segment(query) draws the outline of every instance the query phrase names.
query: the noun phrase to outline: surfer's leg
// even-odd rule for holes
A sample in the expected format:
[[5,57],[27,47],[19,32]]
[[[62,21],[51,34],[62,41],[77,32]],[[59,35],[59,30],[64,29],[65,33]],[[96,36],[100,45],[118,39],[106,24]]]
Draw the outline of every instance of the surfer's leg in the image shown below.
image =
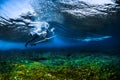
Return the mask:
[[36,35],[34,36],[30,39],[30,40],[26,42],[25,46],[26,48],[28,44],[33,41],[40,36]]

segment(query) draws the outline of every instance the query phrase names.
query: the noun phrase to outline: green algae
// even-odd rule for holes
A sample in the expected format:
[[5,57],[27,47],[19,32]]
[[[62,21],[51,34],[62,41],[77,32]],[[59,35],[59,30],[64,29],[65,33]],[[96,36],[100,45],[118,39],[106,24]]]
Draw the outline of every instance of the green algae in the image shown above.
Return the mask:
[[[1,61],[0,62],[2,65],[0,65],[0,80],[116,80],[119,78],[120,72],[120,62],[119,57],[114,56],[102,55],[91,55],[75,54],[68,57],[68,56],[57,54],[56,55],[54,54],[46,53],[46,55],[44,54],[39,54],[35,56],[29,58],[27,55],[27,59],[25,56],[23,57],[14,56],[16,57],[11,59]],[[36,59],[37,58],[39,59]],[[39,61],[36,61],[37,60]]]

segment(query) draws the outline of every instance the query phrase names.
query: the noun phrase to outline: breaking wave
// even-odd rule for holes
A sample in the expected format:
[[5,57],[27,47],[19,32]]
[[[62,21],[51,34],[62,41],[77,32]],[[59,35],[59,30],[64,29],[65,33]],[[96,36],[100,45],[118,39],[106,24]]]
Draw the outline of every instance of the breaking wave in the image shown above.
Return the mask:
[[38,20],[43,21],[52,22],[50,21],[54,22],[63,23],[64,21],[64,19],[61,13],[60,14],[60,10],[56,2],[53,1],[55,0],[32,0],[31,3],[32,6],[34,10],[37,14]]
[[60,23],[64,23],[65,16],[63,15],[72,15],[74,17],[81,18],[91,16],[96,16],[98,17],[99,15],[104,17],[105,16],[108,14],[116,12],[117,8],[116,5],[117,5],[114,0],[104,0],[100,1],[96,0],[32,0],[31,3],[32,6],[35,12],[38,14],[39,20],[50,21],[54,21]]
[[[15,2],[11,0],[5,4],[0,6],[0,16],[2,16],[6,18],[7,20],[4,19],[4,20],[0,18],[0,20],[6,21],[9,25],[9,20],[11,18],[15,20],[25,15],[29,12],[33,14],[30,15],[34,16],[35,20],[35,21],[39,21],[44,25],[42,22],[48,23],[50,27],[54,27],[55,29],[55,35],[57,35],[57,39],[59,38],[63,40],[74,41],[90,42],[91,41],[99,41],[110,38],[113,36],[105,35],[101,35],[93,33],[87,32],[81,31],[83,30],[78,30],[70,28],[70,26],[64,26],[66,19],[70,19],[65,17],[69,15],[73,17],[71,18],[77,18],[78,20],[82,18],[86,18],[92,16],[92,17],[94,16],[98,17],[99,15],[103,17],[104,19],[104,16],[109,15],[109,13],[115,13],[118,8],[115,6],[118,5],[113,2],[115,1],[107,0],[103,0],[99,2],[96,0],[25,0],[27,1],[22,0],[21,2],[25,2],[24,3],[22,7],[20,1],[16,0]],[[9,27],[1,26],[0,33],[0,38],[9,41],[17,41],[24,42],[28,40],[29,38],[28,34],[33,30],[33,28],[26,26],[22,23],[15,22],[15,25],[10,26],[12,25],[7,26]],[[74,21],[73,23],[71,19],[71,21],[67,23],[69,23],[74,25]],[[10,9],[9,7],[13,6],[14,3],[16,7],[12,7],[10,11]],[[6,25],[1,21],[0,24],[2,25]],[[83,26],[77,25],[81,27]],[[25,7],[24,8],[24,9],[21,8]],[[21,9],[23,10],[18,10]],[[34,28],[36,27],[35,25]],[[23,38],[24,36],[24,40]],[[27,6],[28,5],[30,6]],[[12,34],[9,34],[10,33]]]

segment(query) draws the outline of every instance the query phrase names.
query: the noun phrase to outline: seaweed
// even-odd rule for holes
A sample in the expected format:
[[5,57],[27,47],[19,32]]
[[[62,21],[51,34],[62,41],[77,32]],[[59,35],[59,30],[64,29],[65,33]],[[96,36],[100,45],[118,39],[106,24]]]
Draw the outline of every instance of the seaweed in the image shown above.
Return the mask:
[[[17,55],[19,54],[12,56],[13,60],[10,58],[6,60],[2,60],[0,63],[1,64],[0,67],[0,80],[115,80],[119,79],[120,72],[120,62],[119,57],[107,55],[103,55],[83,54],[76,53],[72,54],[67,54],[46,53],[42,54],[32,54],[29,58],[28,56],[18,57],[21,55]],[[34,55],[32,58],[30,57],[33,55]],[[44,59],[40,60],[42,59],[40,58],[46,58]],[[67,55],[69,56],[64,56]],[[14,56],[15,58],[13,58]],[[14,59],[16,58],[16,60]]]

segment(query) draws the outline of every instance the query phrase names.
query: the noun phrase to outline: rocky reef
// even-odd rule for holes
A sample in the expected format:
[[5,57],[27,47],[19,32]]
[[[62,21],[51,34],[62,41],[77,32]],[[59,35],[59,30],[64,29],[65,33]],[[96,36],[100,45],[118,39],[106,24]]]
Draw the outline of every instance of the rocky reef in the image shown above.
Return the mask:
[[65,53],[52,52],[40,53],[31,53],[25,52],[21,54],[17,53],[13,55],[13,52],[11,52],[9,56],[10,57],[4,55],[0,55],[0,80],[39,80],[118,80],[120,77],[119,78],[120,72],[120,60],[119,56],[104,54],[104,55],[100,53],[95,54],[87,53]]

